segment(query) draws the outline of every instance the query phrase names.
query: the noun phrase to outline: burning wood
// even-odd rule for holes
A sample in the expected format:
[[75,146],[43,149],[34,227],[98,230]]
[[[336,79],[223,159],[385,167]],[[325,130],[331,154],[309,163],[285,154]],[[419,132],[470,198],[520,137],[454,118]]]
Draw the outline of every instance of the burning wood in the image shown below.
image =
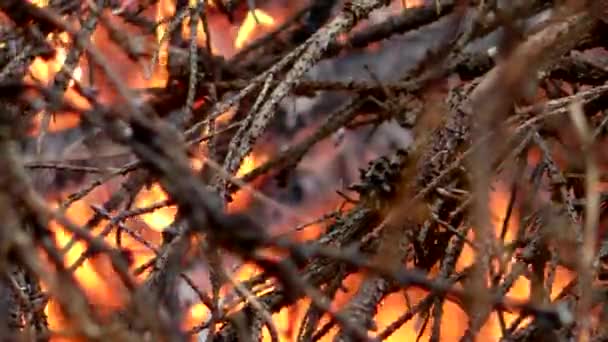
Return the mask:
[[584,341],[605,339],[606,218],[605,135],[607,87],[606,2],[391,1],[387,0],[316,1],[90,1],[29,1],[0,1],[0,213],[4,220],[0,234],[3,275],[0,285],[0,335],[5,339],[68,341],[91,340],[345,341],[362,340],[556,340],[564,333]]

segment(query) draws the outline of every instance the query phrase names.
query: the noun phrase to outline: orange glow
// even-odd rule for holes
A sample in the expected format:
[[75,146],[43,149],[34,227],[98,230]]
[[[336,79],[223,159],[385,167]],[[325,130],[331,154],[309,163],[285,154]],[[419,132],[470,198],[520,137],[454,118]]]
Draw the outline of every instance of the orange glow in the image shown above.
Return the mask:
[[168,39],[164,36],[167,34],[170,18],[175,14],[175,6],[174,1],[168,0],[160,0],[157,5],[156,21],[163,22],[156,27],[156,38],[158,45],[158,65],[152,65],[151,68],[153,68],[152,78],[150,81],[150,86],[155,87],[163,87],[165,86],[169,76],[167,68],[168,58]]
[[266,158],[261,156],[258,156],[254,154],[249,154],[251,155],[246,156],[241,164],[240,168],[237,172],[236,177],[241,177],[248,173],[264,162]]
[[[87,260],[74,274],[87,294],[94,302],[115,308],[123,302],[116,294],[116,286],[100,273],[93,260]],[[273,314],[272,318],[278,330],[280,341],[293,341],[310,300],[302,299],[292,306]],[[398,317],[408,310],[403,291],[390,295],[382,301],[375,319],[378,328],[375,332],[381,332]],[[445,319],[441,327],[442,340],[454,340],[459,338],[467,327],[466,316],[457,304],[446,302],[443,307]],[[493,221],[498,232],[501,227],[508,201],[509,193],[499,183],[491,196],[491,205]],[[354,274],[344,281],[346,292],[340,291],[331,305],[334,310],[340,310],[357,290],[364,278],[361,274]],[[417,316],[390,336],[386,341],[396,341],[413,340],[418,334],[421,327],[421,318]],[[142,216],[142,220],[155,230],[161,230],[173,219],[175,207],[166,211],[162,210]],[[149,189],[141,192],[135,200],[137,207],[146,206],[166,199],[167,195],[158,184],[153,184]],[[189,329],[205,321],[210,311],[200,302],[192,306],[186,315],[183,324],[184,329]],[[77,201],[65,214],[77,224],[84,224],[93,213],[85,201]],[[494,312],[480,332],[480,337],[491,341],[496,340],[502,335],[498,318]],[[56,330],[68,329],[69,325],[64,321],[56,303],[52,300],[46,309],[51,327]],[[529,281],[523,277],[519,277],[507,295],[512,299],[527,300],[529,296]],[[260,273],[260,268],[253,264],[245,264],[235,273],[235,279],[240,282]],[[554,289],[550,297],[555,298],[560,289],[572,278],[569,272],[558,267]],[[265,159],[252,154],[244,161],[238,174],[242,175],[254,168]],[[54,223],[50,226],[55,233],[57,244],[62,247],[71,236],[60,226]],[[66,265],[73,263],[85,249],[85,244],[80,242],[66,255]],[[422,290],[411,288],[405,291],[413,306],[428,294]],[[152,256],[151,252],[137,254],[135,264],[139,265],[147,261]],[[130,250],[137,247],[137,241],[125,238],[122,245]],[[464,252],[465,256],[459,260],[459,268],[462,264],[467,257],[472,262],[474,256],[470,250]],[[516,313],[504,313],[505,320],[508,325],[517,317]],[[336,333],[336,329],[332,329],[321,341],[332,341]],[[509,230],[516,229],[517,213],[514,211],[512,221],[509,225]],[[263,329],[263,341],[271,341],[267,328]],[[115,236],[111,234],[105,240],[112,244]],[[54,338],[53,342],[73,340]],[[223,288],[221,293],[225,294],[228,289]],[[265,291],[271,291],[271,286]]]
[[[197,26],[197,46],[204,46],[206,43],[206,39],[207,39],[206,35],[201,18],[198,19]],[[182,24],[182,36],[184,39],[188,39],[191,37],[190,30],[190,17],[188,16]],[[197,0],[189,0],[189,5],[191,9],[197,6]],[[209,8],[215,7],[215,3],[211,1],[212,2],[206,2],[203,6],[209,6]],[[219,53],[211,43],[211,49],[213,54],[219,54]]]
[[[496,190],[490,193],[490,206],[489,204],[491,221],[495,231],[496,236],[500,236],[506,213],[509,201],[510,194],[502,184],[498,183],[493,185]],[[457,265],[457,270],[461,270],[473,264],[475,256],[473,251],[469,244],[465,244],[462,253],[459,258]],[[505,243],[512,241],[515,237],[516,228],[519,220],[517,211],[514,209],[507,224],[507,232],[505,236]],[[469,240],[473,240],[474,235],[471,229],[468,235]]]
[[[379,332],[383,331],[394,321],[408,310],[407,302],[403,293],[396,292],[388,296],[381,302],[381,306],[376,318]],[[453,318],[443,320],[441,328],[441,336],[443,341],[451,341],[458,340],[462,335],[467,326],[467,320],[457,318],[466,317],[463,311],[455,304],[449,302],[443,303],[444,317]],[[416,316],[403,325],[384,341],[415,341],[422,326],[422,321],[420,316]],[[424,291],[415,289],[409,289],[406,292],[412,306],[422,300],[428,294]],[[424,334],[427,336],[431,325],[429,322]]]
[[[122,301],[103,276],[99,274],[98,270],[91,259],[87,259],[74,273],[75,277],[89,298],[95,302],[106,307],[118,307]],[[83,225],[93,214],[93,210],[83,201],[78,201],[67,210],[66,215],[74,224]],[[67,231],[60,225],[53,220],[49,225],[54,234],[54,238],[57,245],[62,250],[72,238],[72,234]],[[64,263],[67,268],[76,262],[87,249],[86,244],[81,241],[77,241],[64,257]],[[103,226],[107,222],[102,222],[99,227]]]
[[[122,293],[119,277],[115,276],[108,261],[105,257],[89,257],[74,272],[74,276],[89,300],[103,312],[110,312],[124,305],[126,293]],[[149,261],[153,256],[153,252],[148,249],[144,249],[140,243],[127,234],[121,234],[121,248],[131,251],[133,263],[130,267],[135,268]],[[70,206],[65,213],[66,217],[75,224],[82,226],[91,218],[94,212],[85,200],[79,200]],[[65,320],[57,303],[51,299],[45,309],[49,321],[49,325],[52,330],[58,331],[69,329],[70,325]],[[55,221],[50,221],[50,226],[55,242],[59,249],[63,249],[71,239],[73,235]],[[87,249],[87,244],[82,241],[78,241],[68,250],[64,257],[64,267],[71,267],[82,255]],[[116,237],[115,230],[103,239],[112,246],[116,246]],[[106,225],[108,221],[102,220],[99,225],[93,228],[93,234],[97,236]],[[76,341],[72,338],[52,337],[51,341]],[[160,238],[152,236],[146,236],[147,240],[153,242]],[[144,279],[147,273],[143,273],[136,280],[140,281]],[[93,197],[100,197],[100,193]]]
[[[495,233],[497,237],[500,236],[506,216],[508,206],[511,195],[504,185],[499,183],[495,185],[496,190],[490,193],[490,212],[492,224],[495,229]],[[505,243],[510,243],[516,238],[515,234],[517,229],[516,230],[519,220],[519,216],[516,210],[513,210],[507,223],[505,238]]]
[[[169,76],[167,67],[168,59],[169,40],[166,36],[163,42],[163,37],[167,35],[171,19],[175,13],[175,0],[160,0],[157,5],[156,20],[163,23],[157,26],[156,31],[156,40],[158,45],[158,65],[151,66],[153,71],[151,81],[146,85],[153,87],[165,87]],[[202,21],[198,19],[197,28],[197,45],[204,46],[206,42],[206,35],[204,30]],[[182,38],[187,39],[191,38],[190,27],[190,17],[186,16],[181,24]],[[196,6],[196,1],[190,1],[189,6]],[[212,53],[218,53],[218,51],[212,46]],[[209,4],[214,7],[213,1]]]
[[424,0],[402,0],[403,6],[406,8],[419,7],[424,5]]
[[[300,323],[310,302],[306,299],[302,299],[289,308],[285,308],[272,315],[273,321],[278,330],[280,341],[294,341]],[[378,328],[376,332],[381,332],[390,324],[407,310],[407,304],[403,292],[398,292],[390,295],[382,301],[375,319]],[[467,326],[466,315],[456,303],[446,302],[443,306],[445,319],[441,327],[442,340],[456,340],[462,335]],[[509,194],[502,185],[497,184],[496,189],[491,196],[491,208],[493,221],[497,234],[501,228],[508,201]],[[346,279],[344,283],[347,292],[339,292],[332,304],[333,309],[340,310],[349,300],[364,279],[361,274],[354,274]],[[417,316],[392,334],[386,341],[402,341],[415,339],[421,328],[421,318]],[[207,307],[200,303],[192,305],[187,314],[183,324],[184,329],[189,329],[205,321],[210,313]],[[480,332],[480,337],[491,341],[496,340],[502,335],[497,315],[493,313]],[[166,199],[166,195],[157,183],[148,190],[138,195],[138,205],[146,205]],[[529,296],[529,281],[523,277],[519,277],[515,282],[508,294],[509,298],[520,300],[527,300]],[[249,279],[260,272],[260,268],[253,264],[245,264],[236,271],[235,278],[238,282]],[[556,275],[556,279],[551,297],[555,297],[559,291],[572,277],[568,271],[558,268]],[[263,160],[253,154],[246,158],[237,174],[241,176],[257,166]],[[427,295],[426,291],[412,288],[405,291],[413,306]],[[169,222],[173,216],[169,215],[158,219],[153,216],[143,219],[151,226],[157,229],[165,223]],[[459,267],[463,267],[463,260],[472,262],[474,257],[472,251],[468,250],[459,262]],[[518,216],[515,211],[508,227],[509,231],[515,230]],[[518,314],[505,312],[504,317],[507,324],[513,322]],[[336,329],[332,329],[321,341],[332,341],[336,333]],[[263,341],[270,341],[270,335],[267,328],[263,328]],[[508,233],[506,239],[513,239],[512,233]],[[228,289],[222,288],[222,293],[226,294]],[[93,273],[92,279],[98,280]],[[265,291],[271,291],[271,286]],[[424,335],[429,333],[425,330]]]
[[[47,39],[51,42],[57,42],[56,52],[55,57],[49,60],[45,60],[40,57],[36,57],[29,66],[28,73],[25,77],[24,82],[29,83],[40,82],[44,84],[50,84],[56,75],[63,66],[67,56],[66,50],[62,45],[68,44],[70,41],[68,34],[64,32],[56,35],[50,33]],[[78,108],[83,109],[88,109],[89,105],[88,101],[82,97],[73,89],[74,79],[80,81],[82,77],[82,68],[78,65],[71,73],[72,78],[68,83],[68,87],[65,93],[65,98]],[[80,120],[78,114],[68,113],[62,113],[61,115],[51,120],[48,129],[49,132],[54,132],[74,127],[79,124]],[[42,119],[43,113],[39,112],[34,117],[31,128],[29,133],[32,135],[39,134],[42,124]],[[36,3],[38,5],[44,5],[44,1]]]
[[44,7],[48,6],[49,2],[49,0],[30,0],[31,3],[39,7]]
[[245,281],[258,274],[261,273],[261,269],[255,264],[249,263],[245,263],[245,264],[238,268],[238,269],[235,273],[234,278],[238,281]]
[[[109,305],[113,304],[117,306],[120,304],[112,293],[111,289],[105,281],[97,272],[97,271],[88,259],[75,272],[75,276],[87,294],[96,297],[99,301],[105,305]],[[70,266],[79,259],[86,249],[86,245],[82,242],[77,242],[69,251],[65,257],[65,267]],[[61,226],[54,224],[50,224],[54,233],[57,246],[63,248],[70,240],[72,235],[64,230]]]
[[[206,42],[206,35],[204,29],[203,24],[201,20],[198,20],[197,23],[197,33],[196,31],[197,37],[197,45],[200,46],[204,46]],[[182,36],[186,39],[190,39],[191,36],[190,31],[190,19],[189,17],[185,19],[182,25]],[[214,53],[218,53],[213,48],[212,46],[212,52]]]
[[[490,211],[492,223],[497,237],[500,236],[510,197],[510,193],[504,185],[500,183],[494,184],[495,191],[490,193]],[[521,275],[515,282],[507,294],[508,298],[524,301],[529,299],[530,293],[530,281]],[[489,319],[480,332],[480,336],[489,340],[498,340],[502,333],[499,321],[496,313],[492,313]],[[552,292],[552,299],[572,278],[570,272],[558,266]],[[475,256],[474,250],[466,243],[457,264],[457,270],[461,270],[473,264]],[[519,220],[519,216],[516,210],[514,209],[507,224],[507,232],[505,236],[505,244],[514,240]],[[518,313],[504,313],[505,322],[508,326],[511,323],[518,317]],[[470,231],[468,237],[471,241],[474,237],[474,234]],[[525,326],[527,320],[521,324]]]
[[[151,228],[159,232],[161,232],[172,223],[175,217],[177,210],[176,206],[168,206],[156,210],[150,213],[147,213],[140,216],[145,223]],[[136,198],[135,202],[137,208],[147,207],[156,203],[167,200],[168,196],[159,184],[155,183],[150,188],[141,191]]]
[[[233,196],[233,201],[228,204],[228,212],[236,212],[241,211],[248,207],[253,199],[253,195],[247,190],[239,189]],[[244,159],[238,171],[236,176],[237,178],[241,177],[254,169],[268,160],[267,156],[251,153]]]
[[[301,321],[310,302],[306,299],[302,299],[289,308],[285,308],[272,315],[273,321],[278,330],[280,341],[294,341]],[[381,332],[401,315],[407,312],[408,308],[404,293],[398,292],[390,295],[381,302],[374,320],[377,326],[376,333]],[[441,331],[442,340],[450,341],[459,339],[467,327],[468,322],[465,314],[457,303],[445,302],[443,307],[445,320],[442,322]],[[490,207],[492,220],[497,236],[501,231],[510,195],[506,187],[497,182],[491,196]],[[352,297],[365,277],[361,274],[350,275],[344,282],[344,286],[349,290],[345,292],[340,291],[332,303],[332,308],[339,311]],[[422,326],[422,317],[416,316],[393,333],[386,341],[406,341],[416,339]],[[492,313],[480,332],[480,338],[490,341],[498,340],[502,333],[497,313]],[[530,284],[528,279],[522,276],[516,280],[507,295],[511,299],[524,301],[529,299],[530,291]],[[552,299],[572,279],[572,275],[566,270],[558,268],[556,272],[556,278],[551,295]],[[245,280],[259,273],[259,269],[254,265],[246,264],[237,271],[236,279],[240,281]],[[506,241],[512,241],[519,220],[517,211],[514,210],[508,223]],[[459,270],[470,264],[474,261],[474,252],[466,246],[458,263]],[[405,291],[413,306],[426,296],[428,292],[413,288]],[[256,158],[254,154],[242,164],[239,175],[243,174],[254,168],[256,163]],[[518,313],[503,312],[503,316],[508,326],[518,317]],[[332,329],[321,341],[332,341],[336,333],[336,329]],[[262,340],[266,342],[271,340],[268,329],[264,327]],[[201,311],[206,313],[205,309],[199,308],[200,304],[192,309]],[[428,336],[430,330],[426,330],[423,335]],[[523,325],[527,324],[528,320],[524,320]],[[202,321],[199,315],[198,324]],[[321,321],[326,321],[326,317]]]
[[207,306],[201,303],[197,303],[192,306],[189,310],[184,321],[183,327],[181,327],[185,330],[189,330],[193,328],[205,320],[211,313]]
[[190,161],[190,165],[193,170],[197,172],[199,172],[201,171],[204,164],[203,160],[202,160],[198,158],[191,158]]
[[241,49],[247,41],[251,40],[256,30],[259,26],[266,27],[272,27],[275,25],[275,21],[273,17],[260,9],[256,9],[248,12],[246,17],[239,29],[237,36],[235,40],[234,45],[237,49]]
[[[54,299],[50,299],[44,311],[48,318],[48,323],[50,328],[54,331],[65,331],[70,328],[70,324],[63,319],[63,314],[59,305]],[[52,342],[73,342],[78,340],[59,336],[53,336],[51,339]]]

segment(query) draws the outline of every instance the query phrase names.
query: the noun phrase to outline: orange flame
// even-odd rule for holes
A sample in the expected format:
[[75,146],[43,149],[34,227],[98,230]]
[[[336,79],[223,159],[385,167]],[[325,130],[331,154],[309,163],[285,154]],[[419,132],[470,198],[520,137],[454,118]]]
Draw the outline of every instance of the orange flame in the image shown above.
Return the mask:
[[185,330],[189,330],[193,328],[208,318],[211,312],[207,306],[201,303],[197,303],[191,306],[187,314],[182,327]]
[[424,0],[402,0],[402,6],[406,8],[419,7],[424,5]]
[[[151,228],[159,232],[161,232],[172,223],[175,217],[177,210],[176,206],[168,206],[156,210],[150,213],[147,213],[140,216],[145,223]],[[167,200],[168,196],[159,184],[155,183],[147,190],[141,191],[137,196],[135,202],[137,208],[143,208]]]
[[[28,71],[30,72],[25,77],[24,81],[28,83],[41,82],[44,84],[49,84],[60,70],[63,66],[67,56],[66,49],[62,46],[57,46],[55,57],[45,62],[41,57],[36,57],[30,65]],[[65,98],[77,107],[83,109],[88,109],[89,105],[88,101],[79,95],[73,88],[74,80],[80,81],[82,77],[82,68],[77,65],[70,75],[72,78],[68,83],[68,87],[65,93]],[[80,121],[79,115],[72,113],[62,113],[61,120],[50,120],[48,131],[53,132],[75,127]],[[70,40],[68,34],[64,32],[56,35],[50,33],[47,39],[51,42],[58,42],[58,44],[68,44]],[[42,112],[36,114],[32,123],[30,134],[37,134],[40,130],[42,123]],[[44,2],[39,2],[39,4],[44,4]]]
[[39,7],[44,7],[48,6],[49,2],[49,0],[30,0],[31,3]]
[[[89,258],[84,261],[80,267],[75,270],[74,275],[85,292],[89,297],[94,299],[94,302],[107,307],[117,307],[122,304],[120,299],[113,290],[111,285],[99,272],[92,259]],[[89,207],[85,201],[76,201],[66,212],[66,216],[73,222],[80,225],[84,225],[89,218],[93,216],[93,210]],[[69,241],[72,239],[73,235],[56,222],[52,220],[50,227],[54,234],[55,242],[60,249],[65,248]],[[67,252],[64,257],[64,263],[66,267],[72,266],[83,254],[87,249],[86,243],[78,240]],[[107,222],[102,222],[95,230],[104,225]]]
[[[233,197],[233,201],[228,204],[228,212],[236,212],[241,211],[249,206],[254,197],[251,192],[246,189],[241,189],[236,192]],[[254,169],[269,159],[265,155],[252,153],[245,158],[241,164],[236,176],[237,178],[241,177]]]
[[156,38],[159,45],[158,49],[158,65],[152,65],[153,71],[152,79],[150,81],[150,86],[155,87],[163,87],[165,86],[169,76],[167,68],[168,58],[168,40],[165,36],[167,35],[169,23],[168,20],[175,14],[175,5],[173,1],[165,0],[161,0],[157,5],[156,21],[162,24],[159,24],[156,29]]
[[[498,183],[493,186],[496,190],[490,193],[490,212],[496,236],[500,236],[510,196],[509,192],[504,185]],[[515,282],[507,294],[509,298],[520,300],[528,300],[530,295],[530,281],[521,275]],[[502,335],[502,331],[497,314],[493,312],[479,334],[487,339],[496,340]],[[551,294],[553,298],[572,278],[570,272],[558,266],[556,271],[556,275]],[[461,270],[473,264],[475,257],[475,251],[466,243],[457,263],[457,270]],[[516,238],[515,234],[517,230],[519,219],[517,211],[514,209],[507,223],[507,229],[505,237],[505,243],[511,242]],[[510,325],[519,315],[515,313],[504,313],[505,324]],[[473,240],[473,233],[469,232],[468,239]]]
[[246,17],[239,29],[237,36],[235,40],[234,45],[238,50],[244,47],[245,43],[250,40],[259,26],[268,27],[272,27],[275,25],[275,21],[273,17],[265,12],[259,9],[255,9],[248,12]]

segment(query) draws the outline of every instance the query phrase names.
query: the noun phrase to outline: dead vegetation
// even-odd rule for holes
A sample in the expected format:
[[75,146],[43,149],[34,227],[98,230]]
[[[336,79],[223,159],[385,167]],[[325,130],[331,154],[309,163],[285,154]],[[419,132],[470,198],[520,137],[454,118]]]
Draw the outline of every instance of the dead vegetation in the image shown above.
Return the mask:
[[[284,1],[49,0],[44,1],[0,0],[0,240],[2,340],[248,341],[401,340],[602,341],[608,339],[606,276],[606,143],[608,60],[606,27],[607,1],[385,1],[381,0],[305,1],[278,12]],[[369,66],[357,68],[364,78],[319,77],[324,62],[344,66],[365,53],[367,64],[386,63],[374,46],[408,61],[407,45],[399,47],[395,37],[416,37],[431,27],[441,27],[444,33],[424,42],[424,53],[409,67],[379,75]],[[374,151],[366,139],[375,136],[389,146],[389,124],[413,135],[412,143]],[[307,179],[302,167],[306,161],[325,183],[302,190]],[[291,104],[305,98],[323,106],[296,114]],[[267,26],[255,39],[241,36],[247,26]],[[223,48],[233,40],[229,29],[241,25],[234,49]],[[332,172],[325,159],[341,162],[337,177]],[[354,184],[341,183],[358,171]],[[492,49],[479,48],[479,41],[490,42]]]

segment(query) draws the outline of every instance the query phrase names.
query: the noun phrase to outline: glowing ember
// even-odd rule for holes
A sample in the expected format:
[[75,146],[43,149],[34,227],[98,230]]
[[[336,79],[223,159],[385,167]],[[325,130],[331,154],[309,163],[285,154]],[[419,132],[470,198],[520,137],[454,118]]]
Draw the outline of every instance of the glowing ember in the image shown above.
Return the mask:
[[202,160],[198,158],[191,158],[190,160],[190,164],[192,169],[197,172],[199,172],[201,171],[204,164],[203,160]]
[[[206,35],[204,29],[202,20],[198,20],[197,23],[196,37],[198,46],[204,46],[206,42]],[[189,16],[182,24],[182,37],[185,39],[190,39],[191,36],[190,31],[191,27],[190,18]],[[196,6],[196,2],[192,0],[190,6]],[[212,52],[216,54],[217,52],[212,45]]]
[[[246,190],[240,190],[235,193],[233,197],[233,201],[228,204],[228,212],[236,212],[241,211],[249,206],[253,198],[252,194]],[[242,163],[237,173],[236,177],[238,178],[246,174],[265,162],[267,160],[267,156],[263,155],[259,155],[252,153],[245,158]]]
[[[123,306],[125,297],[122,296],[120,280],[113,274],[106,258],[88,258],[84,261],[80,260],[88,248],[87,244],[78,240],[67,252],[64,257],[64,266],[69,268],[82,261],[81,265],[73,271],[75,278],[87,297],[101,312],[109,313]],[[132,252],[133,261],[132,268],[138,267],[153,258],[153,252],[149,250],[142,250],[142,244],[128,235],[123,234],[120,247]],[[70,330],[70,324],[65,319],[57,303],[51,299],[44,310],[48,317],[49,327],[54,331]],[[65,213],[67,218],[76,224],[83,225],[92,217],[93,211],[86,201],[80,200],[71,205]],[[56,245],[63,250],[72,239],[73,235],[60,225],[53,221],[50,225]],[[114,231],[105,237],[105,241],[115,247],[117,239]],[[75,341],[78,339],[58,336],[53,336],[52,341]],[[108,221],[103,221],[93,229],[94,234],[99,234]],[[140,281],[147,277],[148,272],[144,272],[136,279]],[[147,236],[149,241],[154,241]],[[97,193],[94,197],[100,197]]]
[[[58,44],[54,58],[46,61],[40,57],[35,58],[29,67],[29,74],[25,77],[24,81],[28,83],[40,82],[46,85],[50,84],[56,75],[62,68],[67,56],[66,49],[62,46],[70,42],[69,36],[65,32],[57,35],[50,34],[46,39],[50,42],[55,42]],[[88,101],[79,95],[73,88],[74,80],[80,81],[82,76],[82,68],[78,65],[71,73],[71,78],[68,83],[68,87],[65,93],[65,98],[70,101],[73,105],[82,109],[88,109],[89,105]],[[48,131],[53,132],[75,127],[79,124],[80,120],[79,115],[68,113],[62,113],[60,116],[50,121]],[[40,131],[43,113],[41,112],[36,114],[32,123],[32,127],[29,133],[33,135]]]
[[[495,190],[490,193],[490,209],[492,221],[495,231],[496,236],[500,236],[502,230],[509,201],[510,193],[503,184],[498,183],[493,185]],[[530,281],[521,275],[515,282],[507,294],[508,298],[520,300],[528,300],[530,295]],[[488,339],[497,340],[502,334],[502,330],[499,319],[496,313],[492,313],[489,319],[481,330],[480,335]],[[559,266],[556,271],[556,275],[552,290],[552,297],[564,287],[572,278],[572,274]],[[473,264],[475,257],[475,253],[469,245],[465,244],[461,255],[457,263],[457,270],[461,270]],[[507,228],[505,238],[505,243],[513,242],[519,221],[518,213],[514,209],[507,223]],[[518,317],[518,313],[509,313],[505,312],[503,316],[507,326]],[[467,235],[471,241],[474,237],[472,231]],[[527,321],[523,321],[522,325],[525,325]]]
[[402,3],[405,8],[409,8],[423,6],[424,4],[424,0],[402,0]]
[[[116,306],[120,305],[117,297],[113,294],[111,289],[102,276],[99,274],[90,260],[86,260],[75,272],[75,276],[81,286],[89,296],[94,298],[105,305],[109,305],[113,304]],[[65,266],[68,267],[75,263],[81,256],[85,252],[87,247],[85,243],[79,241],[68,252],[65,257]],[[51,226],[54,232],[56,243],[60,248],[64,248],[73,236],[64,230],[60,225],[52,224]]]
[[239,29],[236,39],[235,38],[234,46],[238,49],[242,48],[245,44],[245,43],[251,39],[255,31],[259,26],[270,27],[274,26],[275,22],[274,18],[265,12],[256,8],[255,10],[248,12],[246,17]]
[[[91,258],[84,260],[81,266],[76,269],[74,273],[75,277],[87,295],[93,302],[106,307],[117,307],[121,305],[121,299],[113,289],[111,285],[99,272]],[[78,201],[67,210],[66,215],[71,221],[82,226],[93,214],[93,210],[83,201]],[[70,267],[81,258],[87,249],[87,244],[81,241],[77,241],[67,252],[64,258],[65,267]],[[60,225],[53,221],[49,225],[54,234],[55,241],[58,247],[62,249],[66,246],[73,236]],[[99,226],[103,226],[106,222],[102,222]]]
[[166,36],[168,31],[169,23],[169,19],[175,14],[175,5],[173,1],[162,0],[157,5],[156,21],[162,24],[159,24],[156,29],[156,38],[159,45],[158,49],[158,65],[152,65],[153,71],[152,79],[149,86],[158,87],[164,87],[168,79],[168,72],[167,68],[168,56],[168,40]]
[[[278,329],[279,341],[293,341],[299,328],[295,322],[301,322],[310,301],[301,300],[292,306],[273,314],[273,321]],[[408,311],[408,304],[403,293],[393,293],[383,300],[375,317],[378,332],[382,331],[397,318]],[[467,316],[458,305],[450,302],[443,303],[444,317],[454,318],[444,320],[441,327],[441,332],[443,340],[455,340],[460,338],[467,327],[467,320],[460,320],[456,318]],[[502,229],[510,194],[502,184],[498,183],[493,186],[496,190],[491,193],[491,200],[490,204],[492,220],[497,236]],[[422,325],[422,317],[416,316],[393,333],[386,341],[395,341],[412,340],[419,336]],[[363,280],[363,275],[356,274],[347,278],[344,283],[349,290],[336,297],[331,306],[337,311],[347,303]],[[496,313],[492,313],[479,335],[488,340],[495,340],[502,336],[500,321]],[[530,281],[522,276],[516,280],[508,293],[508,297],[517,300],[528,300],[530,295]],[[572,278],[568,271],[558,267],[551,297],[553,298]],[[518,213],[514,210],[507,225],[506,243],[513,240],[519,219]],[[429,293],[418,289],[408,289],[406,293],[411,305],[415,305]],[[258,273],[259,269],[252,265],[245,265],[239,271],[236,277],[240,280],[244,280]],[[459,270],[469,265],[474,261],[474,253],[468,246],[458,262]],[[256,161],[255,155],[250,155],[239,170],[239,176],[255,167]],[[518,313],[503,312],[503,316],[507,326],[518,318]],[[333,329],[320,341],[331,341],[335,336],[337,330]],[[196,311],[208,314],[206,309],[196,305],[192,310],[191,316],[195,316]],[[263,329],[263,341],[271,341],[269,330]],[[421,335],[426,336],[430,334],[429,325]],[[198,319],[198,323],[202,322],[200,315]]]
[[237,170],[236,178],[241,177],[254,169],[259,165],[265,161],[263,157],[257,156],[254,154],[249,154],[243,161],[238,171]]
[[193,328],[197,325],[204,321],[208,318],[210,314],[210,310],[205,305],[201,303],[197,303],[190,308],[186,317],[184,321],[183,328],[185,330],[189,330]]
[[48,6],[49,2],[49,0],[30,0],[31,3],[39,7],[44,7]]
[[[62,331],[68,329],[69,325],[63,318],[63,315],[60,307],[56,301],[52,299],[50,299],[44,311],[48,318],[48,323],[50,328],[55,331]],[[54,336],[51,340],[54,342],[64,342],[73,341],[73,339],[63,338],[59,336]]]
[[[177,210],[176,206],[168,206],[156,210],[152,212],[141,215],[142,220],[151,228],[157,231],[161,232],[174,221]],[[148,190],[144,190],[139,193],[135,201],[137,208],[143,208],[169,199],[167,195],[159,184],[155,182]]]

